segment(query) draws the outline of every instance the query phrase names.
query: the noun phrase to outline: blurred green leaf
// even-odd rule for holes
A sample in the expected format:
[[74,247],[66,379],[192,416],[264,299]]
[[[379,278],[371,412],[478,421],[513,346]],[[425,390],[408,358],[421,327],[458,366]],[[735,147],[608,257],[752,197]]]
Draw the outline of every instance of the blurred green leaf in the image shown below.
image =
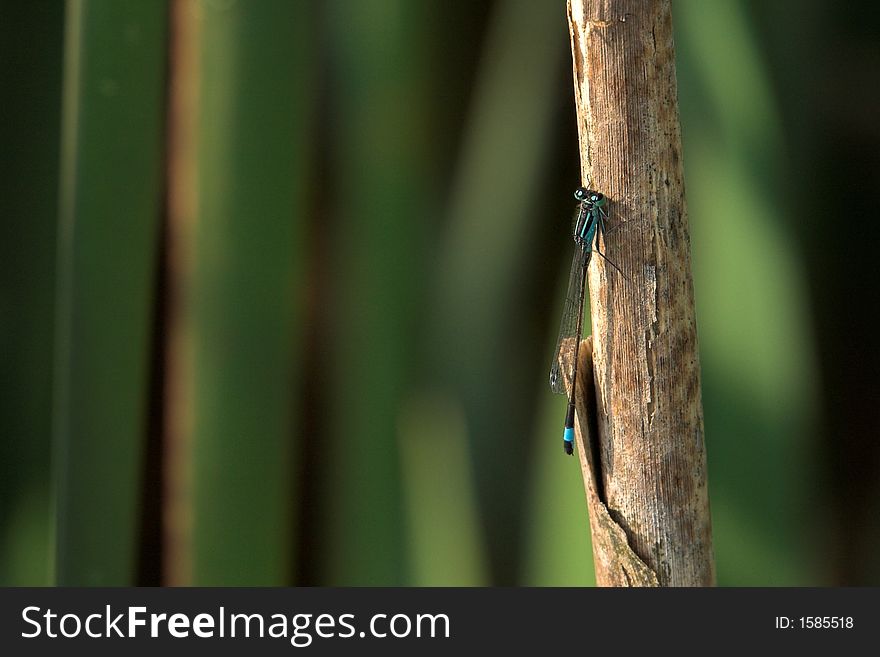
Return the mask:
[[527,265],[540,211],[537,205],[553,132],[560,66],[569,48],[563,6],[519,0],[496,4],[485,46],[448,207],[448,227],[439,241],[435,275],[438,287],[430,309],[432,321],[428,338],[430,385],[446,385],[458,397],[464,409],[477,479],[478,500],[489,546],[493,584],[513,585],[521,556],[525,491],[522,484],[528,473],[528,432],[536,407],[530,357],[536,350],[525,341],[527,318],[534,313],[522,294],[532,275]]
[[52,393],[52,358],[58,182],[62,44],[64,7],[58,2],[0,3],[0,94],[4,98],[0,118],[0,143],[4,144],[0,161],[0,180],[5,181],[0,201],[0,396],[0,585],[44,585],[49,583],[50,535],[50,449]]
[[486,586],[489,580],[482,527],[480,523],[467,447],[467,439],[462,411],[446,398],[426,395],[407,404],[403,410],[400,425],[400,445],[407,505],[407,520],[412,568],[411,584],[417,586]]
[[183,384],[192,430],[194,480],[192,578],[197,585],[281,585],[290,581],[293,555],[292,530],[296,524],[292,477],[299,434],[297,394],[303,319],[305,256],[304,234],[309,138],[313,108],[312,57],[308,6],[283,0],[229,3],[200,2],[201,44],[198,62],[197,197],[191,244],[178,245],[192,258],[183,285],[183,338],[192,351],[184,356],[191,364]]
[[812,353],[803,263],[799,261],[794,237],[786,232],[785,211],[784,179],[788,169],[771,85],[755,39],[741,5],[729,0],[713,3],[677,0],[674,13],[685,162],[703,376],[703,395],[717,571],[719,584],[804,584],[814,581],[806,567],[805,525],[815,464],[811,455],[816,373]]
[[73,0],[68,4],[65,58],[55,371],[56,380],[54,424],[57,483],[57,583],[64,585],[125,585],[134,583],[139,521],[138,497],[144,446],[150,365],[149,352],[162,197],[166,4],[140,0]]
[[433,164],[430,157],[428,89],[431,69],[425,42],[431,28],[429,13],[433,3],[402,0],[350,2],[343,0],[328,3],[328,27],[332,46],[333,124],[331,143],[335,173],[332,277],[326,293],[331,306],[333,346],[330,443],[325,447],[329,464],[326,549],[328,568],[324,582],[337,585],[404,585],[408,579],[397,428],[401,401],[410,378],[426,263],[427,229],[436,214],[431,202]]

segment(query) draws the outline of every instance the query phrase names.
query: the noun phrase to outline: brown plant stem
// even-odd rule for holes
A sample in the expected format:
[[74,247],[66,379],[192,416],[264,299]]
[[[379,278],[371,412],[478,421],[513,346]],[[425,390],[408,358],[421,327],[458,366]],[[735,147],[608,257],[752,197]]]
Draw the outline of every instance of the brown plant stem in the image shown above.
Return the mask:
[[[689,252],[690,246],[683,178],[670,3],[666,0],[569,0],[568,10],[583,178],[609,198],[609,235],[599,247],[627,274],[625,279],[601,258],[594,258],[589,273],[593,337],[592,357],[595,387],[597,462],[589,466],[589,450],[581,449],[587,491],[596,546],[597,582],[601,585],[703,586],[715,584],[701,399],[699,359]],[[619,541],[624,541],[647,571],[633,565]],[[579,424],[583,424],[588,398],[580,393]],[[580,431],[579,444],[586,446],[586,431]]]

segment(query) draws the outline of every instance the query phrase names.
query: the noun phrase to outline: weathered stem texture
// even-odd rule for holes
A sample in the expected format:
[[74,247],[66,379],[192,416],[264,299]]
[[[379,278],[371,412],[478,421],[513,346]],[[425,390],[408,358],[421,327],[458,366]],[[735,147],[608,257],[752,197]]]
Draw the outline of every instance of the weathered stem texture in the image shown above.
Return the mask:
[[[627,274],[628,281],[600,258],[594,258],[589,274],[593,336],[599,490],[608,515],[624,532],[630,547],[663,586],[701,586],[715,584],[700,389],[700,376],[681,151],[670,2],[666,0],[569,0],[569,17],[583,178],[609,198],[609,235],[601,249]],[[642,584],[652,578],[632,579],[614,554],[594,555],[599,585]]]

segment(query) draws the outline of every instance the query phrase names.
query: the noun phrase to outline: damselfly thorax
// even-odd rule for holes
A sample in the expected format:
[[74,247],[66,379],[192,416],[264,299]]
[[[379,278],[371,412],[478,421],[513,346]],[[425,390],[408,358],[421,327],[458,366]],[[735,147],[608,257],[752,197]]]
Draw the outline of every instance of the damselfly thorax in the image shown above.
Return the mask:
[[575,198],[580,202],[573,233],[574,240],[580,246],[592,249],[599,219],[599,209],[606,204],[606,197],[599,192],[581,187],[575,191]]

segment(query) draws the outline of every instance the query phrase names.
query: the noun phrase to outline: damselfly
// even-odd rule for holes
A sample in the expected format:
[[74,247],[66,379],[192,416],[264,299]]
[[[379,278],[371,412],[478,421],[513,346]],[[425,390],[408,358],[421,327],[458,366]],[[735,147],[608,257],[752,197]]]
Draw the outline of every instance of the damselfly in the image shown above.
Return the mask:
[[603,194],[580,186],[573,194],[579,203],[577,210],[573,233],[576,249],[572,264],[555,356],[550,373],[550,385],[554,393],[566,394],[566,383],[571,383],[568,391],[569,399],[563,438],[565,453],[569,455],[573,454],[575,402],[575,391],[577,379],[578,354],[582,335],[587,270],[594,250],[623,276],[619,268],[598,250],[598,235],[606,233],[605,220],[608,216],[605,209],[607,201]]

